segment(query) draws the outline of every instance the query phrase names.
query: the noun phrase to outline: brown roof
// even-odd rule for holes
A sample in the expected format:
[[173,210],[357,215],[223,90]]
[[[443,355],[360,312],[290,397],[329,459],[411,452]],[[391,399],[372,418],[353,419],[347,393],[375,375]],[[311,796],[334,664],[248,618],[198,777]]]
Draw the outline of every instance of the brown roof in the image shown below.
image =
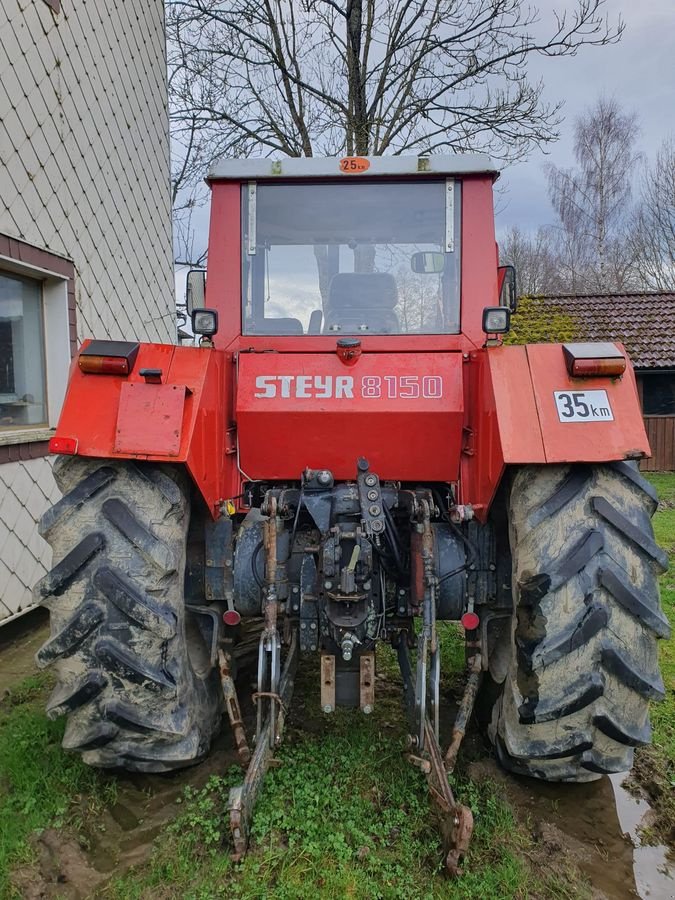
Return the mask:
[[[518,332],[519,319],[524,319],[525,331],[533,329],[538,332],[546,325],[563,320],[566,332],[572,327],[574,340],[608,340],[621,341],[626,347],[636,368],[675,368],[675,292],[651,292],[622,294],[542,296],[523,298],[521,309],[514,315],[513,324]],[[558,337],[552,334],[548,340],[570,340],[570,334]]]

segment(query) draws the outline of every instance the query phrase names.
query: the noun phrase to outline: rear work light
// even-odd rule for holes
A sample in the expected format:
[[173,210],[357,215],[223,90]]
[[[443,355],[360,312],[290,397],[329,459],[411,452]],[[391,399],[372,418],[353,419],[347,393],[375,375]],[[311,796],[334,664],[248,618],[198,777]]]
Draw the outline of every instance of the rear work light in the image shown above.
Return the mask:
[[48,447],[49,452],[54,454],[73,455],[77,453],[78,441],[76,438],[62,437],[55,436],[50,439]]
[[504,334],[508,332],[510,328],[510,317],[511,313],[509,307],[487,307],[483,310],[482,327],[485,334]]
[[80,353],[78,359],[78,366],[81,371],[86,374],[127,375],[132,371],[140,346],[139,342],[131,342],[96,340],[90,342]]
[[567,371],[571,377],[619,377],[625,372],[627,363],[625,355],[612,343],[606,342],[598,343],[581,343],[563,344],[563,350]]

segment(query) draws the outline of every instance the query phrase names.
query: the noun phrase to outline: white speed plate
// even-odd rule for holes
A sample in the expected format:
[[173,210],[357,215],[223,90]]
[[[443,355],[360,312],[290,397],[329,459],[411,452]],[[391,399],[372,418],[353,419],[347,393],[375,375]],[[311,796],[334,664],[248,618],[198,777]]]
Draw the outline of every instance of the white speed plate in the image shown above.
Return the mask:
[[614,417],[606,390],[589,390],[587,391],[555,391],[554,396],[559,419],[563,423],[572,422],[613,421]]

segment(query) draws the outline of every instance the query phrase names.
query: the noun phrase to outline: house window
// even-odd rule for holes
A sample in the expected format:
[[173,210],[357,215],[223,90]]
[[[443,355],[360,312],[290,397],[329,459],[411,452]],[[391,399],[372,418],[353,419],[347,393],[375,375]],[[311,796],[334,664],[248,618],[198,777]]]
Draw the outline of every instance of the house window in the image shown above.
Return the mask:
[[675,416],[675,371],[663,374],[643,374],[643,414],[650,415]]
[[57,423],[65,395],[71,359],[77,348],[75,270],[72,261],[0,233],[0,464],[44,456],[48,450],[48,442]]
[[41,281],[12,274],[0,272],[0,430],[12,430],[33,426],[46,426],[48,422],[44,351],[44,330],[42,285]]

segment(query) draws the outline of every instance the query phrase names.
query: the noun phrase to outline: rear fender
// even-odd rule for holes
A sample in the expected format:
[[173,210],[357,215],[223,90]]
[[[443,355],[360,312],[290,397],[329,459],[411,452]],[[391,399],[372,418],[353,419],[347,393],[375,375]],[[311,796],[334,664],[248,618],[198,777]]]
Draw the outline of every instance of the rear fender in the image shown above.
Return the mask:
[[[227,354],[211,348],[178,347],[173,345],[141,344],[132,372],[128,376],[85,374],[79,370],[76,358],[72,364],[67,392],[55,436],[59,438],[74,438],[77,442],[77,454],[86,457],[132,459],[185,464],[197,488],[215,518],[223,499],[237,494],[236,453],[230,451],[226,426],[231,402],[231,380],[226,379]],[[144,369],[161,369],[161,383],[148,383],[140,373]]]
[[[507,465],[582,462],[594,463],[647,457],[651,453],[644,425],[632,366],[629,362],[622,377],[594,377],[572,378],[568,373],[561,344],[534,344],[522,346],[499,346],[476,351],[468,359],[472,377],[466,378],[471,397],[464,399],[468,414],[462,458],[460,497],[463,503],[472,503],[479,519],[484,520]],[[622,352],[626,352],[622,345],[616,344]]]

